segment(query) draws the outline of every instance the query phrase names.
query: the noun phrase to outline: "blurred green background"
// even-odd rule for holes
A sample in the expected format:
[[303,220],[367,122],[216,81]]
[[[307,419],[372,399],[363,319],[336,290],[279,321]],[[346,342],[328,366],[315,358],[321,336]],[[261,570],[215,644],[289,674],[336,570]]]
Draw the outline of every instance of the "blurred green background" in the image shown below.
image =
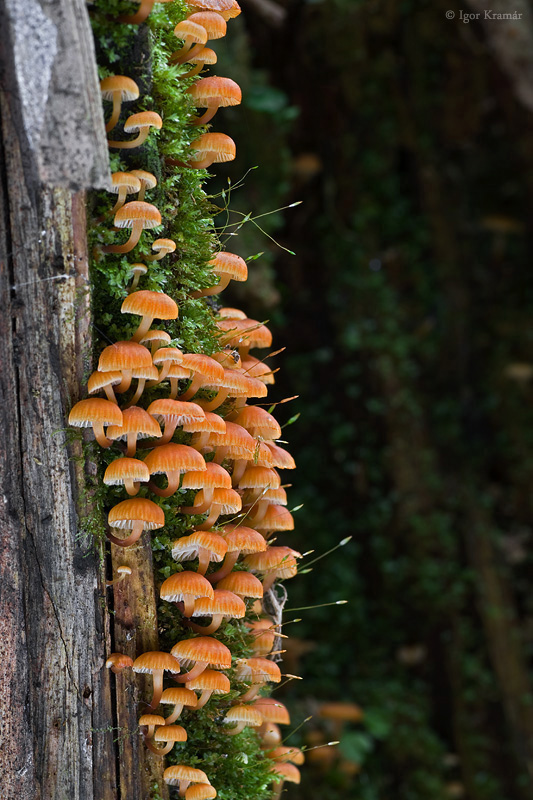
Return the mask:
[[[218,218],[227,248],[247,257],[264,253],[250,264],[250,281],[224,293],[222,303],[242,307],[255,319],[270,321],[276,347],[288,349],[271,363],[281,369],[269,394],[275,401],[297,394],[300,398],[276,409],[281,423],[302,415],[283,431],[299,470],[284,473],[298,526],[278,541],[318,555],[351,534],[352,541],[288,584],[290,608],[346,600],[350,603],[284,615],[303,620],[287,628],[285,671],[304,677],[276,694],[290,704],[294,725],[313,715],[288,741],[311,746],[340,738],[341,746],[310,751],[300,787],[285,784],[288,798],[386,800],[522,800],[533,797],[533,697],[531,679],[533,635],[531,488],[533,461],[531,232],[527,230],[533,186],[532,114],[518,98],[512,59],[525,75],[528,55],[519,51],[530,20],[519,22],[501,52],[492,50],[489,30],[480,23],[461,24],[455,3],[384,0],[242,0],[243,14],[228,26],[228,39],[215,44],[220,59],[214,73],[237,79],[243,90],[243,106],[220,111],[212,125],[237,141],[237,160],[207,185],[216,194],[253,167],[242,188],[230,193],[231,213]],[[321,716],[328,701],[355,703],[361,709],[360,719],[343,723]],[[238,213],[263,216],[240,227]]]

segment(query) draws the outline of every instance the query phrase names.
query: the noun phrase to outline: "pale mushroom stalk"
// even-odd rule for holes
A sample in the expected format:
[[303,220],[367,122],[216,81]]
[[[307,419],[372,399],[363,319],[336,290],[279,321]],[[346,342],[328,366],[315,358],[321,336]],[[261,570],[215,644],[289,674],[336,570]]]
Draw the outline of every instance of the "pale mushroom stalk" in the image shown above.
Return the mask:
[[122,380],[115,388],[115,392],[118,394],[125,393],[130,387],[132,379],[132,369],[122,369],[122,376],[123,374]]
[[109,132],[115,127],[119,120],[122,103],[122,97],[120,92],[116,91],[113,94],[113,101],[112,113],[110,118],[105,127],[106,132]]
[[180,780],[179,783],[179,796],[184,798],[186,791],[190,784],[190,781],[186,780]]
[[106,245],[101,248],[103,253],[126,253],[131,251],[138,243],[143,231],[143,223],[139,220],[134,220],[132,226],[130,236],[127,242],[122,245]]
[[118,403],[112,384],[109,384],[105,386],[104,385],[103,389],[108,400],[115,403],[115,404],[119,404]]
[[167,474],[168,484],[167,488],[160,488],[151,480],[149,481],[148,486],[152,492],[161,497],[170,497],[177,491],[180,481],[180,472],[174,473],[170,472]]
[[201,525],[197,527],[197,530],[210,530],[218,519],[221,513],[221,505],[217,503],[213,503],[211,507],[209,515],[206,521]]
[[161,670],[154,670],[152,674],[153,680],[153,693],[152,700],[149,706],[153,710],[158,707],[163,691],[163,680],[164,670],[160,669]]
[[219,570],[211,574],[207,577],[210,582],[215,583],[226,577],[232,570],[238,559],[240,551],[236,550],[237,551],[227,552],[223,562]]
[[204,496],[204,502],[199,506],[184,506],[180,508],[181,513],[190,514],[203,514],[207,512],[212,504],[214,489],[213,487],[203,488]]
[[152,10],[155,0],[142,0],[136,13],[132,15],[123,15],[119,17],[119,22],[127,24],[140,24],[146,20]]
[[203,448],[207,447],[210,434],[207,430],[207,432],[202,432],[193,435],[191,442],[191,446],[195,449],[199,451],[203,450]]
[[143,338],[150,329],[155,317],[145,316],[142,320],[140,325],[135,333],[132,337],[132,341],[138,342],[139,340]]
[[204,47],[204,43],[199,43],[195,44],[192,37],[185,37],[184,41],[185,43],[183,47],[171,54],[169,61],[172,64],[179,64],[187,62],[191,58],[195,57],[201,52]]
[[123,408],[128,408],[132,406],[135,406],[142,395],[145,387],[146,382],[146,378],[139,378],[138,380],[137,387],[135,393],[131,399]]
[[126,478],[124,482],[124,487],[128,495],[133,496],[137,495],[140,487],[140,482],[136,481]]
[[238,459],[234,461],[232,477],[232,482],[233,486],[237,486],[242,478],[246,469],[249,460],[243,459]]
[[99,223],[104,221],[108,216],[113,215],[123,206],[126,200],[128,193],[128,187],[124,186],[121,186],[118,193],[118,197],[116,202],[112,209],[107,211],[95,220],[95,223]]
[[183,79],[193,77],[199,74],[205,65],[204,62],[198,62],[196,66],[185,73],[176,77],[179,79]]
[[227,398],[230,393],[230,389],[225,387],[221,387],[218,391],[216,395],[210,400],[199,399],[198,404],[206,411],[213,411],[220,407],[224,402]]
[[[182,675],[173,675],[173,679],[180,683],[185,683],[190,680],[199,676],[207,668],[208,664],[207,662],[202,662],[198,661],[192,669],[188,672]],[[185,614],[185,616],[191,616],[189,615]]]
[[134,520],[130,536],[121,539],[108,532],[107,534],[107,538],[116,545],[122,547],[126,547],[135,543],[142,535],[144,528],[144,522],[141,520]]
[[[129,573],[123,572],[116,578],[112,580],[106,581],[106,587],[110,587],[119,583],[125,580]],[[112,667],[113,671],[116,671],[113,669]]]
[[120,141],[108,140],[108,147],[119,149],[132,149],[141,146],[146,140],[149,134],[150,130],[149,126],[144,126],[139,132],[136,138],[130,141]]
[[195,298],[206,296],[210,296],[218,294],[224,290],[228,286],[231,279],[229,276],[223,275],[225,276],[221,276],[220,282],[214,286],[192,293],[191,296]]
[[239,698],[239,702],[248,702],[255,698],[260,690],[265,684],[263,683],[252,684],[249,690],[241,696]]
[[204,376],[199,373],[195,373],[189,386],[185,392],[180,395],[180,400],[188,400],[192,398],[201,387],[204,380]]
[[183,703],[175,704],[173,711],[170,716],[165,719],[165,725],[169,725],[176,721],[180,716],[183,709],[184,705]]
[[[194,118],[191,122],[192,125],[197,126],[206,125],[214,116],[220,107],[218,103],[211,106],[199,117]],[[221,290],[218,285],[216,289]]]
[[154,744],[153,745],[149,739],[145,739],[145,743],[149,750],[153,753],[157,755],[163,756],[170,752],[176,742],[170,741],[166,743],[161,749]]
[[221,465],[226,457],[227,453],[227,447],[223,446],[217,446],[215,450],[215,455],[213,461],[218,464]]
[[250,523],[252,527],[262,522],[268,509],[270,505],[269,500],[261,499],[254,506],[249,509],[252,513],[248,517]]
[[263,586],[264,594],[271,588],[274,583],[276,579],[276,571],[266,574],[262,582]]
[[[178,418],[176,417],[167,420],[165,424],[163,436],[158,440],[158,444],[162,445],[170,442],[178,425]],[[162,368],[164,369],[166,365]]]
[[231,729],[225,730],[225,734],[233,736],[243,731],[246,726],[246,721],[241,721],[236,724],[236,727]]
[[[203,635],[210,635],[218,630],[224,618],[224,614],[212,614],[212,622],[207,626],[201,626],[194,623],[189,623],[194,631]],[[199,704],[195,707],[201,707]],[[212,579],[210,575],[208,579]],[[204,702],[207,702],[208,697]]]
[[126,445],[127,443],[126,456],[129,457],[134,457],[136,453],[137,445],[137,434],[133,432],[129,432],[126,437]]
[[95,421],[92,425],[95,438],[99,445],[103,448],[107,448],[111,446],[112,441],[105,436],[104,427],[103,423]]
[[209,689],[204,689],[201,694],[195,707],[195,709],[203,708],[206,704],[212,695],[213,691]]

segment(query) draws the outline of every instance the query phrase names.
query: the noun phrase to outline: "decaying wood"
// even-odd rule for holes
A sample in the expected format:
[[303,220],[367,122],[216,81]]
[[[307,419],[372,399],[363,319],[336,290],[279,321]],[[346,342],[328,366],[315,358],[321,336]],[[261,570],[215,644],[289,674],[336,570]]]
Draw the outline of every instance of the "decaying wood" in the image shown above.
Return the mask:
[[[8,611],[0,647],[5,661],[0,715],[10,734],[0,753],[3,800],[32,798],[81,800],[114,797],[114,756],[111,736],[105,733],[110,717],[108,677],[102,667],[107,650],[96,555],[91,542],[81,539],[75,502],[79,493],[73,456],[81,455],[80,446],[69,447],[66,434],[66,413],[79,394],[83,367],[89,360],[87,331],[88,317],[87,266],[82,198],[72,196],[68,190],[44,188],[24,179],[23,158],[9,104],[2,99],[1,128],[4,153],[1,193],[2,216],[0,233],[3,318],[1,368],[3,398],[1,459],[4,473],[4,511],[7,517],[1,548],[3,604]],[[20,690],[8,673],[20,663]],[[98,774],[105,779],[94,784],[94,751],[98,752]],[[13,714],[10,697],[21,712],[22,723]]]
[[[113,572],[121,565],[129,566],[133,573],[125,580],[114,585],[114,649],[134,659],[142,653],[159,649],[152,557],[149,534],[145,533],[135,545],[125,548],[111,545]],[[139,716],[146,712],[152,696],[152,679],[150,675],[136,674],[128,670],[116,675],[116,693],[117,725],[119,741],[119,775],[121,798],[149,798],[156,785],[162,798],[168,796],[162,777],[164,766],[164,758],[152,754],[145,746],[139,733],[138,722]]]

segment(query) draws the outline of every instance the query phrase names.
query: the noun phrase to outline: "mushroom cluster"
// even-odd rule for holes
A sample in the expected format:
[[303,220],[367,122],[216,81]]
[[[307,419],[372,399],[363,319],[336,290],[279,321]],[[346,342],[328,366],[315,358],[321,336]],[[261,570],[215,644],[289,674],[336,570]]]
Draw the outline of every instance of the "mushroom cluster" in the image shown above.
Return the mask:
[[[287,546],[273,543],[272,537],[295,527],[279,471],[296,468],[292,456],[278,444],[282,431],[277,419],[260,405],[275,381],[274,371],[256,351],[267,350],[273,345],[269,327],[236,308],[223,308],[215,313],[219,350],[211,354],[187,352],[163,329],[165,321],[179,320],[178,302],[164,292],[139,288],[157,261],[179,259],[179,244],[170,238],[158,238],[149,244],[151,254],[133,257],[129,265],[132,281],[120,311],[137,325],[131,336],[104,346],[88,385],[89,397],[76,403],[68,416],[70,425],[91,428],[98,445],[107,451],[104,484],[112,488],[112,497],[124,496],[107,510],[107,539],[118,548],[130,548],[149,532],[166,530],[177,512],[185,532],[169,546],[175,569],[158,587],[161,603],[178,615],[187,634],[168,650],[137,653],[135,659],[119,653],[111,654],[105,665],[115,673],[127,670],[152,676],[153,691],[147,712],[139,716],[139,727],[149,751],[162,757],[185,741],[195,714],[209,704],[218,709],[220,730],[235,737],[246,727],[254,728],[261,739],[265,759],[270,759],[276,798],[285,780],[299,782],[298,768],[305,756],[296,748],[282,748],[279,726],[291,723],[285,704],[266,695],[269,685],[281,683],[277,645],[281,636],[279,619],[267,614],[263,600],[276,584],[297,575],[300,553]],[[113,173],[111,191],[117,195],[116,204],[94,222],[101,225],[113,219],[113,231],[128,230],[127,240],[99,246],[96,256],[100,263],[112,255],[124,256],[146,245],[142,235],[165,224],[159,209],[145,197],[159,185],[156,177],[142,168]],[[178,48],[168,56],[171,64],[192,66],[180,78],[192,78],[217,61],[215,52],[205,44],[225,35],[227,21],[241,12],[236,0],[188,0],[192,12],[174,28]],[[232,79],[213,76],[196,79],[186,92],[194,106],[206,111],[189,121],[195,126],[208,124],[219,108],[241,103],[241,89]],[[196,154],[188,164],[162,158],[166,176],[176,169],[201,169],[235,157],[235,143],[223,133],[203,132],[191,145]],[[213,276],[212,285],[190,294],[191,299],[207,298],[224,290],[231,280],[246,281],[248,264],[239,255],[217,249],[207,261]],[[109,147],[120,151],[138,148],[165,126],[165,120],[155,111],[138,110],[123,123],[125,138],[109,139]],[[190,800],[215,797],[217,793],[205,772],[185,763],[167,767],[163,779]],[[129,76],[109,76],[101,82],[103,100],[113,104],[106,128],[109,134],[120,122],[123,105],[139,100],[139,87]],[[239,625],[249,639],[249,657],[235,656],[216,634],[227,625]],[[136,13],[118,21],[137,26],[145,21],[157,0],[142,0]],[[131,575],[131,568],[122,565],[108,585],[122,588]]]

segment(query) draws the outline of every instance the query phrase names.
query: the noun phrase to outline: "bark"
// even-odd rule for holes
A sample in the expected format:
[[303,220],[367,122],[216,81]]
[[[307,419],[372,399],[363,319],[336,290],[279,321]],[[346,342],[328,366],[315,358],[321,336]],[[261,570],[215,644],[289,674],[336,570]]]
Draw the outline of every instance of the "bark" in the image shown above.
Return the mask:
[[2,510],[4,521],[0,551],[2,606],[2,668],[1,717],[4,730],[0,760],[3,799],[50,798],[79,800],[114,797],[114,764],[112,736],[109,732],[110,704],[108,676],[102,670],[107,647],[101,598],[102,592],[98,557],[91,543],[80,536],[75,500],[81,501],[79,473],[71,458],[81,455],[80,445],[68,446],[65,413],[79,394],[82,375],[89,363],[87,262],[83,198],[62,189],[50,189],[24,179],[23,156],[10,107],[3,96],[0,109],[4,167],[0,188],[0,216],[2,347],[0,351],[3,434],[0,447],[4,490]]

